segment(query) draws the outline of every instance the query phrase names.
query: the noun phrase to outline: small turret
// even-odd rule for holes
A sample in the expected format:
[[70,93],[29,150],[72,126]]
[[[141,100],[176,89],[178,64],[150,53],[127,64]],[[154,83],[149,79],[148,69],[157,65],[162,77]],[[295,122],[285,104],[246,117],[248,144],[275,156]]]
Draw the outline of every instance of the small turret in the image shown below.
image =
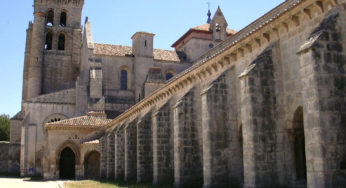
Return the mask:
[[227,36],[227,28],[228,24],[219,6],[215,14],[210,23],[210,31],[212,31],[213,35],[213,41],[218,42],[220,42],[226,40]]

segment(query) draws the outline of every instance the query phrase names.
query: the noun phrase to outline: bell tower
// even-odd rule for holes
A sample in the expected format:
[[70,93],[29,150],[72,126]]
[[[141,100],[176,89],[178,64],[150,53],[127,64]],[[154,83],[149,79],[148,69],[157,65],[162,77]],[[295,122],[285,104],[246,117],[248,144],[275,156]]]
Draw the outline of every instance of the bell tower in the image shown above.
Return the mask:
[[80,57],[80,49],[82,32],[81,27],[81,17],[84,0],[34,0],[34,21],[29,23],[29,27],[27,30],[27,35],[25,55],[23,90],[23,102],[30,98],[36,97],[40,95],[54,92],[74,87],[75,81],[79,73]]
[[216,43],[226,40],[227,36],[227,28],[228,24],[225,18],[223,13],[220,8],[219,6],[214,16],[210,22],[210,26],[209,30],[212,31],[213,35],[213,41]]

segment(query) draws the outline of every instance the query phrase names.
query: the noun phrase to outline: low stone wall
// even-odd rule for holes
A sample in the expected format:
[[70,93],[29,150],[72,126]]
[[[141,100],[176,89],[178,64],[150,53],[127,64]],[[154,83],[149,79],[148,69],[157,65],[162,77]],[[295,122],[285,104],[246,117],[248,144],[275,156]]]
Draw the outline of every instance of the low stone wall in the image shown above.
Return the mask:
[[8,165],[8,155],[10,143],[8,142],[0,142],[0,173],[7,173]]
[[13,144],[9,142],[2,142],[4,141],[0,142],[0,173],[4,173],[19,174],[20,170],[20,144]]

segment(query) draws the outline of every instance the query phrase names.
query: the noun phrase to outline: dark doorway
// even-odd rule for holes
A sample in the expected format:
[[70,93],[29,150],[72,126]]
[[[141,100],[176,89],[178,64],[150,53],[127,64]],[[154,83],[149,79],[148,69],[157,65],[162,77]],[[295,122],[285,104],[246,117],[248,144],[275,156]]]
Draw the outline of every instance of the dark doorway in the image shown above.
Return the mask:
[[91,152],[86,158],[84,163],[85,171],[85,178],[90,179],[97,179],[99,178],[100,170],[100,156],[99,152],[93,151],[95,152]]
[[306,180],[306,165],[305,146],[304,129],[303,112],[303,108],[299,107],[296,111],[294,115],[294,144],[294,153],[295,165],[296,179],[299,180]]
[[59,165],[60,169],[60,179],[74,179],[75,177],[75,155],[73,151],[69,148],[67,147],[61,152]]

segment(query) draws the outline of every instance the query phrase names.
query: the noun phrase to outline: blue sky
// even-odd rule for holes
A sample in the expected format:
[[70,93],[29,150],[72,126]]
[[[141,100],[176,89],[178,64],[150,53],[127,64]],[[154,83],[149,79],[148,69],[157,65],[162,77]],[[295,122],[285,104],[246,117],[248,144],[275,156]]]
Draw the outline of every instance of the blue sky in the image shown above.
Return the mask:
[[[190,28],[195,26],[204,24],[207,19],[208,2],[210,2],[210,8],[213,14],[216,10],[219,4],[226,18],[231,29],[240,30],[264,14],[284,1],[285,0],[268,0],[262,1],[250,0],[152,0],[85,0],[82,22],[83,24],[87,15],[92,24],[93,32],[93,37],[95,42],[112,44],[131,45],[131,36],[137,31],[146,31],[156,34],[154,41],[154,48],[171,49],[171,45]],[[0,114],[8,114],[11,116],[15,115],[21,109],[22,81],[22,77],[26,31],[28,24],[33,18],[33,0],[1,0],[0,15]]]

